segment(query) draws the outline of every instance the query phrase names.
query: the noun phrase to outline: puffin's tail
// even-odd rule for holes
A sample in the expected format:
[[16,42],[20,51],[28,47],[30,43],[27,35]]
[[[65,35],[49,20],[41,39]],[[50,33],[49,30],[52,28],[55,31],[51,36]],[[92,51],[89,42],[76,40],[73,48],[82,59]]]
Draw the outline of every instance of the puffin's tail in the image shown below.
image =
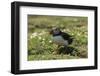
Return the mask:
[[74,39],[73,37],[70,37],[68,41],[69,44],[73,44],[72,43]]

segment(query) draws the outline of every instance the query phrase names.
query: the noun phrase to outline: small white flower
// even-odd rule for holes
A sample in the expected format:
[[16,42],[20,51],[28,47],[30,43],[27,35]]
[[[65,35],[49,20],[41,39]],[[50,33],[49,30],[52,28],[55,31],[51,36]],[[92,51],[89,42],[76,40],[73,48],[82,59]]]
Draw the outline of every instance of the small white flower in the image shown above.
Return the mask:
[[63,31],[65,32],[67,30],[64,29]]
[[40,33],[39,34],[39,35],[43,35],[47,32],[43,31]]
[[32,39],[33,37],[31,34],[30,38]]
[[78,33],[78,36],[80,36],[80,33]]
[[39,35],[37,34],[39,33],[32,33],[32,35],[30,37],[31,39]]
[[45,41],[44,37],[42,40]]
[[39,40],[43,39],[40,37],[39,37],[38,36]]
[[52,43],[51,39],[49,42],[50,43]]
[[74,35],[73,32],[72,35]]
[[33,37],[35,37],[39,34],[35,32],[35,33],[32,34]]

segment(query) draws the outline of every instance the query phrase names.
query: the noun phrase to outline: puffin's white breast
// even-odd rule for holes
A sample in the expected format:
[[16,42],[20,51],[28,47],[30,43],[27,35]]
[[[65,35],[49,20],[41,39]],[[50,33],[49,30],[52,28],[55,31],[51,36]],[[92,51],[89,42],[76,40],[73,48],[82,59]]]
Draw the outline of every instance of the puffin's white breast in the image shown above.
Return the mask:
[[66,45],[67,46],[68,45],[68,41],[63,39],[62,36],[54,36],[53,38],[53,42],[59,45]]

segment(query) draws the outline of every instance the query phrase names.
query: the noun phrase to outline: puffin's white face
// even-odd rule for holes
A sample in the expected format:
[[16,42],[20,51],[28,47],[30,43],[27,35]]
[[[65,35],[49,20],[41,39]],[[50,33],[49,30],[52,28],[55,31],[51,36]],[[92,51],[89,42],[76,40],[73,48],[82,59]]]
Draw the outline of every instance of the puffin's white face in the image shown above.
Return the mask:
[[60,33],[60,29],[58,28],[53,28],[52,30],[53,34],[59,34]]

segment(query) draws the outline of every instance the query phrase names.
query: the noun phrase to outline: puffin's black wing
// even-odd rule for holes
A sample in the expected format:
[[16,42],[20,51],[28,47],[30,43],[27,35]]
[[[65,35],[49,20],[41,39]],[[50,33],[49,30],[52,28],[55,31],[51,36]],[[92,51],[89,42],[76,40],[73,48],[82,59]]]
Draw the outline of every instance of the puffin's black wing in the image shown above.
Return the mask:
[[61,34],[65,41],[66,39],[70,45],[71,44],[73,40],[73,37],[70,35],[64,32],[61,32]]

